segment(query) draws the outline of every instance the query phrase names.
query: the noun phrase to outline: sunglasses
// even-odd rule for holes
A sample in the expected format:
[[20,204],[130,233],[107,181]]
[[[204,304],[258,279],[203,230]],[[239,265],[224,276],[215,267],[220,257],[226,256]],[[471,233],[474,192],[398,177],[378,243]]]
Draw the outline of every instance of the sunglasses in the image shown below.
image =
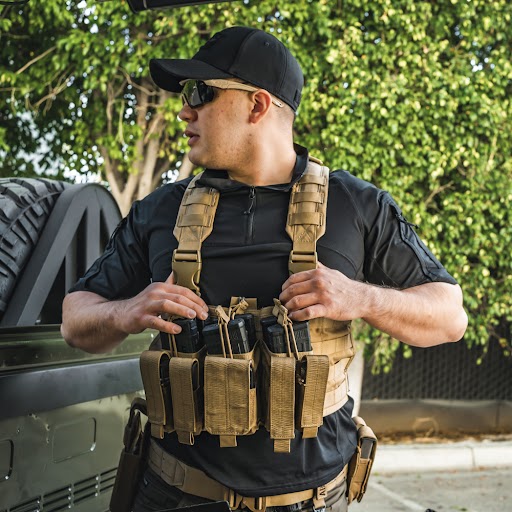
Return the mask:
[[[254,92],[262,89],[253,86],[233,81],[221,79],[203,80],[190,80],[192,79],[179,82],[183,87],[181,94],[182,102],[192,108],[198,108],[213,101],[215,97],[215,88],[225,90],[230,89]],[[284,107],[283,103],[272,97],[272,102],[279,107]]]

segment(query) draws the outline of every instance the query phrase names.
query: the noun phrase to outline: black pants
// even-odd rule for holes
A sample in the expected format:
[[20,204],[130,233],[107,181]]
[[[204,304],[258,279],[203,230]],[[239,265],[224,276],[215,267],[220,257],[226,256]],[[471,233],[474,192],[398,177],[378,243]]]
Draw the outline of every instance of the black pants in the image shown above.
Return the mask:
[[[141,481],[135,500],[133,512],[158,512],[170,509],[210,502],[210,500],[184,493],[178,489],[167,484],[162,480],[152,471],[147,469]],[[326,502],[326,510],[330,512],[346,512],[348,507],[345,495],[346,493],[346,483],[344,480],[338,488],[332,490],[327,497]],[[303,507],[303,512],[312,512],[312,504],[306,503]],[[268,507],[266,512],[274,512],[275,507]]]

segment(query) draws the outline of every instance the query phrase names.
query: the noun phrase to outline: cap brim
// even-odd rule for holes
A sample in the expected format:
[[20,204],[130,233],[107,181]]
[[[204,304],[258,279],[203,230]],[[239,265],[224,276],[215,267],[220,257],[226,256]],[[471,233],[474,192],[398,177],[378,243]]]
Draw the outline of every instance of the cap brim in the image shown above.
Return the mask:
[[150,59],[150,73],[153,80],[158,87],[171,92],[181,92],[182,88],[179,82],[186,79],[209,80],[207,79],[229,78],[233,76],[199,60],[189,59]]

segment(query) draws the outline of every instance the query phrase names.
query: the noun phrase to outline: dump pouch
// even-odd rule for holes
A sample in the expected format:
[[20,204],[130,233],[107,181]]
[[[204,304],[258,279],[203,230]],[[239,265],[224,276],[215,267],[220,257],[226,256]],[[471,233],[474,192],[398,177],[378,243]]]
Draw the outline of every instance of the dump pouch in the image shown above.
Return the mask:
[[182,353],[178,353],[178,357],[171,358],[169,362],[170,387],[171,391],[174,423],[174,428],[177,433],[179,442],[190,445],[194,444],[194,436],[200,433],[203,427],[203,366],[206,349],[204,346],[202,350],[194,354]]
[[148,416],[151,426],[151,433],[154,437],[162,439],[164,436],[164,432],[171,432],[174,430],[169,373],[169,362],[172,356],[171,352],[166,350],[148,350],[143,352],[140,357],[140,366],[141,374],[146,395]]
[[123,442],[124,446],[122,450],[110,502],[109,512],[129,512],[131,511],[140,478],[144,470],[146,464],[150,435],[150,426],[147,422],[143,431],[142,428],[141,413],[147,416],[146,402],[141,398],[136,398],[132,403],[128,422],[125,429]]
[[353,420],[357,427],[357,445],[356,450],[349,463],[347,482],[347,499],[349,504],[355,499],[360,503],[366,490],[368,481],[375,456],[377,444],[377,439],[372,429],[368,427],[361,417],[354,417]]
[[204,396],[205,410],[204,427],[209,433],[220,436],[220,447],[237,447],[236,436],[253,434],[258,427],[256,392],[256,369],[257,363],[254,359],[254,350],[246,354],[233,354],[233,358],[210,355],[206,355],[204,367]]

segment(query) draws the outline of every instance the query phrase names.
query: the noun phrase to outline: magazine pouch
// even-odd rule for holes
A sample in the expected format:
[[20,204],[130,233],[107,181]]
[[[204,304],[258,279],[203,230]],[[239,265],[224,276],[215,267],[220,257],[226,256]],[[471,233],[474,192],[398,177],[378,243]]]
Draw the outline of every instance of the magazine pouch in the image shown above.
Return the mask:
[[173,421],[173,411],[171,399],[170,381],[169,374],[169,363],[172,357],[171,351],[167,350],[145,350],[140,357],[140,369],[145,392],[146,394],[148,418],[151,424],[151,434],[153,437],[163,439],[165,432],[171,432],[174,430]]
[[323,417],[324,403],[329,373],[329,357],[326,355],[311,355],[304,355],[296,364],[296,427],[302,430],[302,438],[308,438],[317,437],[318,429],[323,423]]
[[204,427],[209,433],[220,436],[220,447],[232,447],[237,446],[236,436],[253,434],[258,429],[258,421],[256,391],[256,370],[257,362],[254,349],[246,353],[232,353],[228,330],[229,316],[219,307],[217,311],[222,340],[223,354],[210,354],[206,356],[204,366],[204,388],[205,412]]
[[295,436],[295,392],[296,370],[296,359],[285,353],[272,353],[265,343],[261,343],[262,369],[261,373],[262,391],[262,410],[264,414],[262,420],[274,441],[274,452],[289,453],[291,448],[291,441]]
[[198,353],[177,353],[178,357],[171,358],[169,362],[169,371],[174,427],[180,443],[194,445],[194,436],[199,434],[203,427],[203,368],[206,349],[204,346]]

